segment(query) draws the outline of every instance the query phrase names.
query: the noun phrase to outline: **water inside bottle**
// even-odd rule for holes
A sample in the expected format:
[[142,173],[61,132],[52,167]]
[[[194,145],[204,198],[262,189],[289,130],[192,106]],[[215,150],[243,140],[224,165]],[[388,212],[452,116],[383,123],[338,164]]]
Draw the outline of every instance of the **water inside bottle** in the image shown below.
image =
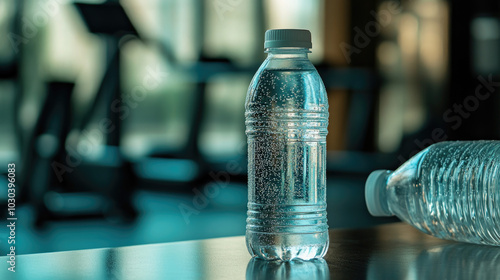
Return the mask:
[[247,246],[252,254],[263,258],[288,260],[298,258],[306,260],[324,256],[328,245],[328,229],[326,217],[326,138],[328,119],[328,108],[318,100],[318,94],[304,93],[304,89],[315,90],[321,82],[318,75],[311,70],[264,70],[261,74],[258,86],[255,91],[259,93],[256,102],[247,104],[247,125],[249,164],[249,197],[247,227]]
[[[472,141],[466,142],[458,141],[438,143],[428,148],[422,155],[417,167],[417,173],[415,178],[409,177],[405,179],[401,172],[395,172],[389,179],[389,200],[393,201],[391,207],[394,213],[404,220],[412,224],[424,232],[440,238],[483,244],[500,245],[500,146],[497,141]],[[411,169],[403,165],[402,169]]]

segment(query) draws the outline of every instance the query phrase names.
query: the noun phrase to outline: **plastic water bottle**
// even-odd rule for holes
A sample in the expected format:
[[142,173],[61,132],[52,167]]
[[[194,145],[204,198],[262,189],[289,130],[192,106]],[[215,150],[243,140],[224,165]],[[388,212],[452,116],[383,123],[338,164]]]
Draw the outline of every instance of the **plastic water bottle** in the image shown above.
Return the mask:
[[246,132],[248,140],[248,212],[246,238],[247,248],[252,256],[270,260],[314,259],[323,257],[328,249],[328,228],[326,216],[326,142],[328,119],[328,106],[326,90],[319,75],[308,59],[309,50],[312,46],[310,32],[305,30],[280,29],[282,30],[268,30],[265,35],[265,48],[268,56],[255,75],[249,87],[246,100]]
[[395,215],[423,232],[439,238],[481,244],[500,245],[500,141],[457,141],[437,143],[418,153],[394,172],[382,170],[372,172],[367,180],[365,190],[366,200],[369,212],[374,216],[390,216]]

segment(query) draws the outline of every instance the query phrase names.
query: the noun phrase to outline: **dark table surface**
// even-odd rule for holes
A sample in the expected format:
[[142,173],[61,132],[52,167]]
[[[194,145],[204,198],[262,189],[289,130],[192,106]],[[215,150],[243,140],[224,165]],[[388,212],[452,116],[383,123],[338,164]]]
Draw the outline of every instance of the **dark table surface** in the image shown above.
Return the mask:
[[329,250],[324,260],[282,263],[251,260],[246,248],[243,236],[192,241],[111,248],[24,255],[16,256],[16,273],[8,271],[7,257],[0,257],[1,266],[0,279],[90,279],[94,280],[105,279],[306,279],[441,279],[500,279],[500,247],[492,247],[445,241],[426,235],[406,224],[396,223],[364,229],[338,229],[330,230],[330,243]]

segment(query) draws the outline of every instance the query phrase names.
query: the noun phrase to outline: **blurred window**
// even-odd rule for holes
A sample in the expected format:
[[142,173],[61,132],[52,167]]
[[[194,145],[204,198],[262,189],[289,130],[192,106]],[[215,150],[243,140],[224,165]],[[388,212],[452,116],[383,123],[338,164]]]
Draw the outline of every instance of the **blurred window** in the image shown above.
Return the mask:
[[[130,40],[122,44],[122,97],[129,98],[136,87],[142,85],[144,79],[153,68],[167,74],[156,87],[148,88],[144,98],[129,108],[130,112],[124,119],[122,138],[123,148],[132,155],[139,156],[144,155],[158,148],[162,150],[178,149],[185,145],[193,115],[193,109],[196,99],[196,83],[201,82],[196,64],[200,54],[219,61],[229,60],[243,71],[237,73],[224,73],[213,75],[207,82],[205,109],[199,143],[200,150],[207,156],[226,155],[239,151],[241,142],[245,142],[244,129],[244,101],[248,85],[255,69],[265,58],[263,50],[264,31],[269,28],[303,28],[312,30],[314,48],[310,59],[319,63],[323,55],[323,0],[301,1],[266,0],[262,1],[213,0],[122,0],[120,1],[143,40]],[[38,39],[33,41],[29,56],[37,58],[31,61],[41,61],[41,67],[32,68],[38,81],[62,80],[75,82],[74,108],[77,123],[93,101],[103,75],[106,58],[106,46],[102,36],[90,33],[72,3],[64,2],[57,13],[50,17]],[[33,104],[39,104],[44,92],[39,83],[32,82],[28,89],[27,100],[21,109],[31,116],[27,122],[32,125],[38,111]],[[94,118],[87,129],[92,129],[100,119],[100,115]],[[30,7],[35,9],[36,5],[32,3]]]
[[242,148],[246,143],[244,120],[244,105],[246,93],[251,76],[245,75],[228,74],[217,77],[211,80],[207,88],[206,117],[202,129],[201,137],[199,145],[202,153],[208,157],[227,156],[237,155],[242,156]]
[[[15,126],[14,127],[15,107],[16,81],[11,77],[4,77],[0,74],[0,126],[2,133],[0,133],[0,163],[11,162],[18,159],[18,150]],[[13,67],[16,52],[12,44],[13,36],[13,19],[15,7],[15,2],[8,0],[0,0],[0,37],[3,38],[0,42],[0,73],[6,73]]]
[[[383,152],[393,152],[398,149],[404,136],[417,132],[424,127],[432,112],[437,110],[441,104],[448,68],[448,17],[449,13],[448,4],[441,0],[420,1],[402,3],[402,12],[394,15],[389,23],[382,28],[382,36],[376,52],[378,67],[384,82],[380,90],[380,98],[378,114],[377,145],[379,150]],[[387,5],[393,5],[393,1],[383,1],[379,7],[379,12],[390,9]]]

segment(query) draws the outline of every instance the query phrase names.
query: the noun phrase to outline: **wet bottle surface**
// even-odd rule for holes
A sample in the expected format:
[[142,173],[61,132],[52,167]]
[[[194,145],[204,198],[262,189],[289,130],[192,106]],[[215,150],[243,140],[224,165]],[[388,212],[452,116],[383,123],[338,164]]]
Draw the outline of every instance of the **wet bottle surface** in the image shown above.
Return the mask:
[[395,171],[374,171],[367,180],[366,193],[367,205],[373,216],[388,216],[395,215],[424,232],[440,238],[459,241],[500,246],[500,141],[457,141],[455,142],[443,142],[433,145],[419,153]]
[[250,85],[246,101],[246,129],[249,159],[248,168],[248,183],[249,195],[246,240],[249,251],[252,256],[270,260],[314,259],[324,256],[328,247],[328,229],[326,217],[326,142],[328,119],[328,103],[325,89],[320,77],[308,58],[309,47],[277,47],[267,49],[268,57],[255,75]]

